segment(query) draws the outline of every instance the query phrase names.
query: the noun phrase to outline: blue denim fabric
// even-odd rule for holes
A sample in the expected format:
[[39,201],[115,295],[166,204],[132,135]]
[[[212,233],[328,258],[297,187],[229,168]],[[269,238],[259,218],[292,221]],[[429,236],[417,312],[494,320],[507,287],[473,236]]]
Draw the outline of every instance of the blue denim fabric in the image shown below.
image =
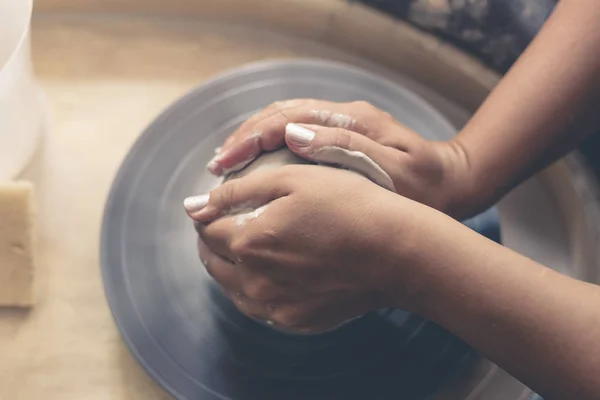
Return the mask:
[[496,207],[493,207],[478,215],[462,222],[464,224],[477,232],[498,243],[501,243],[501,233],[499,215]]

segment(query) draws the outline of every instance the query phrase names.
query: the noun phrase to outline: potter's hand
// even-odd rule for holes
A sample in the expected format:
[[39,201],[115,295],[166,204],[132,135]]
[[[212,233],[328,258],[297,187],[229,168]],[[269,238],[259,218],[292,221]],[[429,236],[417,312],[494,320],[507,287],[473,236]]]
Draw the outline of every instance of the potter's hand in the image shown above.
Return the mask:
[[[461,206],[461,198],[466,192],[463,187],[468,184],[468,164],[459,144],[453,141],[445,142],[434,142],[426,140],[398,122],[388,114],[365,102],[337,103],[318,100],[303,99],[274,103],[244,123],[225,143],[218,154],[208,165],[209,170],[218,176],[244,167],[262,152],[276,149],[286,144],[293,151],[302,157],[315,162],[332,163],[330,149],[335,147],[363,153],[381,167],[390,177],[396,192],[457,217],[466,217],[473,213]],[[308,130],[302,135],[286,133],[286,127],[290,123],[299,124]]]
[[[209,273],[219,282],[241,311],[262,321],[271,321],[279,327],[296,331],[323,331],[349,319],[386,305],[387,272],[402,259],[390,256],[400,250],[389,238],[400,230],[397,220],[405,212],[397,208],[404,202],[426,208],[382,188],[353,172],[312,165],[292,165],[273,171],[259,173],[232,180],[211,192],[206,206],[198,211],[188,208],[188,212],[195,221],[200,236],[199,253]],[[257,210],[246,214],[226,215],[248,207]],[[395,292],[400,293],[401,289],[396,287]]]

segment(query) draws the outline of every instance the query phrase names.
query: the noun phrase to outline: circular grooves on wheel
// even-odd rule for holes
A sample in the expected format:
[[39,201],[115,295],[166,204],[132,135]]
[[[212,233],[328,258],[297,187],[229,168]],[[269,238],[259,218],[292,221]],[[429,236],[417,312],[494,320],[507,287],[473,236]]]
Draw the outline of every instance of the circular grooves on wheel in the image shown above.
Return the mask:
[[116,177],[106,206],[102,230],[101,256],[102,272],[107,299],[123,338],[136,358],[159,383],[178,399],[366,399],[423,399],[437,389],[473,353],[468,347],[441,328],[416,316],[399,311],[373,313],[335,331],[316,336],[295,336],[274,331],[240,314],[211,281],[197,257],[193,227],[183,211],[181,201],[187,196],[208,191],[218,182],[204,168],[216,148],[245,119],[271,102],[292,98],[318,98],[336,101],[365,100],[388,112],[401,122],[430,139],[449,139],[456,131],[441,114],[412,92],[364,71],[336,63],[298,60],[255,64],[224,74],[191,92],[168,108],[144,131],[127,156]]

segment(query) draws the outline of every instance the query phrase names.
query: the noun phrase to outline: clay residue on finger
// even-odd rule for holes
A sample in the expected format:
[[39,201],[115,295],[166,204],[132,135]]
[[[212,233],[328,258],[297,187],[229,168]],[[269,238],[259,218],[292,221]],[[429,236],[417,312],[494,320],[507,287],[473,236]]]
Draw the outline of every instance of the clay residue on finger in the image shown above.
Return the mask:
[[352,151],[336,146],[326,146],[315,150],[310,157],[315,161],[321,163],[337,165],[362,174],[375,183],[391,191],[396,192],[393,181],[386,171],[381,168],[378,164],[365,154],[359,151]]
[[347,115],[339,113],[334,113],[330,111],[326,110],[312,110],[311,113],[316,119],[318,124],[325,126],[332,127],[336,127],[351,130],[355,127],[356,123],[355,119]]
[[237,226],[241,226],[245,225],[248,221],[258,218],[265,210],[267,206],[265,205],[251,211],[240,214],[238,214],[235,221]]
[[245,202],[240,204],[234,205],[231,207],[223,211],[222,215],[225,216],[232,216],[251,212],[253,211],[261,205],[254,202]]
[[246,202],[234,206],[222,212],[221,216],[224,217],[230,216],[235,218],[235,222],[237,226],[241,226],[245,225],[249,221],[258,218],[266,209],[267,205],[259,205],[254,202]]

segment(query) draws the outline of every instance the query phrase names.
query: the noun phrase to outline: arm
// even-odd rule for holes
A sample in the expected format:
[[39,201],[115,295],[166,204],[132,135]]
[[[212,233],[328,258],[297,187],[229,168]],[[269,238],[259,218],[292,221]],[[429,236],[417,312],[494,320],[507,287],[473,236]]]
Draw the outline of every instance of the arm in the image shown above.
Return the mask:
[[[411,236],[420,243],[407,243],[408,237],[401,238],[402,243],[391,244],[394,252],[402,252],[403,256],[396,254],[393,258],[406,260],[406,247],[419,250],[411,256],[413,269],[423,272],[410,284],[415,297],[408,302],[415,306],[414,310],[451,331],[549,400],[554,399],[600,399],[600,287],[564,276],[478,235],[435,210],[429,210],[438,215],[420,219],[418,231],[431,233],[426,238]],[[404,276],[389,280],[397,289],[406,285],[406,276],[401,267],[395,269]],[[394,299],[392,303],[406,305],[406,299]],[[406,224],[408,219],[402,218],[398,223]]]
[[462,154],[467,173],[459,174],[459,178],[468,177],[466,186],[458,196],[453,207],[461,209],[453,214],[472,214],[473,210],[480,210],[497,200],[516,185],[572,149],[599,126],[600,116],[600,9],[596,0],[561,0],[550,18],[533,42],[493,91],[455,140],[457,151]]

